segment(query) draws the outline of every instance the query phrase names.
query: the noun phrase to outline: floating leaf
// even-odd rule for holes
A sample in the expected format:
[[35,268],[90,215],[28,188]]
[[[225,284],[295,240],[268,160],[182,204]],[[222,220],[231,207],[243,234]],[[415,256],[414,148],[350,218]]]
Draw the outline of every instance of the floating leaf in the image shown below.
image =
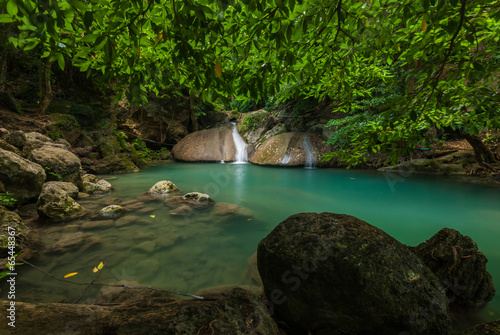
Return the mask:
[[218,77],[221,78],[222,72],[221,64],[220,64],[219,60],[216,60],[216,65],[215,70]]
[[425,15],[422,16],[421,30],[424,32],[427,30],[427,24],[425,19]]
[[102,269],[104,265],[103,262],[99,262],[101,263],[97,266],[98,270],[101,270]]
[[93,271],[94,273],[100,271],[96,268],[98,267],[94,267]]
[[155,215],[150,215],[151,218],[155,218]]
[[356,178],[349,177],[351,178],[349,179],[355,180]]
[[66,278],[71,277],[78,274],[78,272],[74,272],[72,273],[67,274],[63,277]]

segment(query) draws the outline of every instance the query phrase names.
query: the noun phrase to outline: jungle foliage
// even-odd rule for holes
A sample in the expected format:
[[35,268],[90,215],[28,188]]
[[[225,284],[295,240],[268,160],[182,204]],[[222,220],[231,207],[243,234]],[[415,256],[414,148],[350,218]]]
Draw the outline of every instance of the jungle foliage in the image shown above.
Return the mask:
[[[373,152],[390,152],[392,161],[402,153],[412,151],[417,143],[426,145],[426,129],[449,127],[474,138],[484,129],[500,129],[498,82],[500,59],[500,3],[496,0],[271,0],[118,0],[114,1],[96,0],[1,0],[2,48],[12,45],[25,51],[37,50],[46,61],[48,70],[53,62],[62,69],[69,63],[91,76],[98,71],[102,80],[137,101],[146,101],[148,92],[158,93],[162,88],[183,85],[206,100],[229,103],[231,97],[260,100],[280,93],[280,100],[298,97],[333,100],[334,111],[365,115],[348,137],[348,145],[334,154],[350,160],[353,165],[363,161],[364,155]],[[488,155],[477,157],[489,162]],[[376,92],[382,86],[384,92]]]

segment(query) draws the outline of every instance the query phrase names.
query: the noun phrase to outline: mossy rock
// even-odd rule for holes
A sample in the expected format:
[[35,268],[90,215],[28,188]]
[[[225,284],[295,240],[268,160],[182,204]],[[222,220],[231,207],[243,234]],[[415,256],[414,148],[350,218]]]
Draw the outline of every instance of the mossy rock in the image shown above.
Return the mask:
[[13,236],[9,234],[9,226],[11,232],[14,227],[15,236],[15,252],[17,253],[21,250],[29,232],[29,229],[24,225],[23,221],[19,215],[6,209],[6,208],[0,205],[0,258],[8,257],[8,248],[9,236]]
[[89,172],[96,174],[123,173],[128,172],[136,172],[139,170],[137,166],[132,161],[128,154],[123,153],[112,156],[105,157],[89,167]]

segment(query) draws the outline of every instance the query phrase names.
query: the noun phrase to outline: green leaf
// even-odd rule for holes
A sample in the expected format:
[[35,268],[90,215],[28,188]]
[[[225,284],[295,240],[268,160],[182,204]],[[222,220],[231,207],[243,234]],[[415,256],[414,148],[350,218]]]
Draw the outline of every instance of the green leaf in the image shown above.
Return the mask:
[[0,23],[9,23],[14,22],[14,19],[8,14],[0,14]]
[[82,1],[78,0],[67,0],[74,8],[78,9],[82,12],[84,12],[88,10],[88,8]]
[[93,19],[94,15],[92,11],[86,11],[83,18],[84,25],[87,30],[89,30],[92,25],[93,21]]
[[39,43],[39,41],[35,41],[31,43],[26,45],[23,50],[25,51],[29,51],[35,48]]
[[57,57],[58,64],[62,71],[63,70],[64,72],[65,68],[65,61],[64,57],[62,53],[59,53]]
[[9,0],[7,4],[7,13],[11,16],[13,17],[17,15],[18,11],[17,0]]

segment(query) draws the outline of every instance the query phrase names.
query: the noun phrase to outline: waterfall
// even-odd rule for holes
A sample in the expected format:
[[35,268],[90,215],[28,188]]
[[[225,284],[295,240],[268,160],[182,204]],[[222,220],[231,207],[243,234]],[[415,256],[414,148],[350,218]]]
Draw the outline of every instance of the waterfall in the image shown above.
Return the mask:
[[236,152],[235,154],[234,163],[247,163],[248,161],[247,147],[248,145],[243,139],[240,135],[238,131],[235,123],[233,123],[232,132],[234,145],[235,145]]
[[316,165],[317,160],[317,156],[315,152],[314,151],[314,147],[309,136],[306,135],[304,138],[303,147],[304,147],[305,159],[305,167],[308,168],[314,168]]

